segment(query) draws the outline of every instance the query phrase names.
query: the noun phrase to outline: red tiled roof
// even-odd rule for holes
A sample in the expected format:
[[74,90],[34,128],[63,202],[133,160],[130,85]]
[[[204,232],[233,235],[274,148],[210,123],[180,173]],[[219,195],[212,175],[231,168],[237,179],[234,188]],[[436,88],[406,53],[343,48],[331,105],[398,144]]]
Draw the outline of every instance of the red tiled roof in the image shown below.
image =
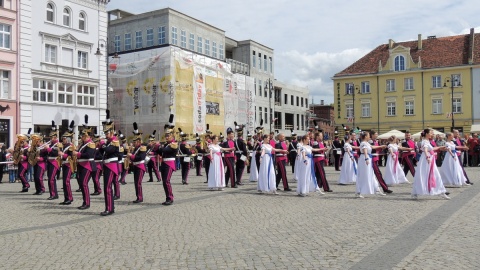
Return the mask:
[[[468,61],[470,46],[470,34],[462,35],[437,38],[422,39],[422,50],[418,50],[418,40],[412,41],[394,43],[393,47],[402,46],[410,48],[410,54],[414,62],[417,64],[420,56],[421,60],[421,67],[425,69],[432,68],[460,66],[469,64]],[[388,44],[382,44],[366,55],[342,71],[333,76],[338,77],[351,75],[372,74],[378,73],[379,60],[384,67],[389,57],[389,51]],[[480,64],[480,34],[474,34],[474,49],[473,64]]]

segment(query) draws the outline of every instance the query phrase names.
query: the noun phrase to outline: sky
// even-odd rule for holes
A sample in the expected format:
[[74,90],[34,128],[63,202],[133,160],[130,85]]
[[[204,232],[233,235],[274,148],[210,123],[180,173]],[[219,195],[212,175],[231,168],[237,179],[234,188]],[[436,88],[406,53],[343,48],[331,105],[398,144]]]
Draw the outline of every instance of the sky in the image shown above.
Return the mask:
[[370,0],[300,0],[296,1],[276,0],[250,0],[236,1],[214,0],[110,0],[107,10],[120,9],[137,14],[168,7],[210,24],[225,31],[225,35],[235,40],[251,39],[274,49],[274,63],[275,79],[288,84],[308,87],[311,98],[316,104],[323,100],[326,104],[333,103],[333,76],[344,69],[381,44],[386,44],[390,38],[397,42],[413,40],[417,40],[419,33],[424,38],[434,35],[438,37],[465,34],[469,33],[469,28],[475,28],[475,33],[480,33],[480,6],[476,0],[412,0],[392,1]]

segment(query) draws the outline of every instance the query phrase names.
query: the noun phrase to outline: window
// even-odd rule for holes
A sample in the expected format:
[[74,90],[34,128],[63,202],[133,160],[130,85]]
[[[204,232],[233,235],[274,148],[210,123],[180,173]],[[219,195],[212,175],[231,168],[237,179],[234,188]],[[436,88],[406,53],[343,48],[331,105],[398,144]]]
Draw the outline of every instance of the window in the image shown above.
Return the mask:
[[219,46],[219,54],[220,60],[223,60],[224,58],[224,46],[225,45],[221,44]]
[[262,119],[262,107],[259,107],[259,119]]
[[295,96],[291,95],[291,104],[293,107],[294,103],[294,97]]
[[361,104],[362,110],[362,117],[369,117],[371,116],[370,111],[370,103],[363,103]]
[[404,81],[404,89],[407,90],[414,90],[413,79],[413,77],[409,77],[411,78],[405,78]]
[[436,76],[432,76],[432,88],[442,88],[441,77],[442,76],[438,75]]
[[354,90],[354,87],[353,83],[346,83],[345,88],[345,94],[348,95],[352,95]]
[[61,57],[62,59],[61,63],[63,66],[70,67],[74,67],[74,58],[73,49],[68,48],[66,47],[62,47]]
[[63,25],[66,26],[70,27],[70,10],[68,8],[64,8],[63,13]]
[[265,115],[264,119],[264,123],[267,124],[269,120],[268,119],[268,113],[267,108],[265,108],[264,117]]
[[171,30],[171,40],[172,40],[171,42],[173,45],[177,45],[177,40],[178,38],[177,33],[177,29],[176,27],[172,27]]
[[158,28],[158,44],[161,45],[166,43],[166,27],[164,26]]
[[405,115],[414,115],[414,101],[405,101]]
[[2,24],[0,22],[0,48],[9,49],[11,48],[11,43],[10,39],[11,35],[11,27],[10,25]]
[[307,109],[308,107],[308,98],[305,98],[305,105]]
[[262,80],[259,79],[258,81],[259,91],[259,95],[261,98],[262,94]]
[[125,51],[130,50],[131,50],[132,46],[131,48],[131,33],[126,33],[125,36]]
[[141,48],[142,48],[143,44],[142,33],[142,31],[138,31],[134,32],[136,33],[136,43],[135,47],[136,49]]
[[350,118],[353,117],[354,113],[353,115],[353,104],[347,104],[346,107],[346,118]]
[[432,113],[435,114],[442,114],[442,99],[433,99],[432,102]]
[[77,87],[77,105],[86,106],[95,106],[95,87],[91,86],[79,85]]
[[189,49],[192,51],[196,50],[195,49],[195,35],[192,33],[190,33],[189,42]]
[[78,68],[87,69],[87,59],[88,55],[87,52],[78,51]]
[[197,40],[197,52],[199,53],[203,53],[203,44],[202,40],[203,41],[202,37],[198,37]]
[[205,49],[204,53],[207,55],[210,55],[210,41],[207,39],[205,39]]
[[270,73],[273,73],[273,62],[272,57],[269,57],[270,65]]
[[73,105],[73,88],[74,88],[73,84],[69,83],[60,82],[58,88],[57,103],[62,104]]
[[453,82],[452,82],[454,87],[458,87],[461,86],[461,79],[460,74],[453,74],[452,76]]
[[387,102],[387,116],[395,116],[396,114],[396,103],[394,102]]
[[453,113],[461,113],[462,111],[462,109],[461,98],[453,98],[452,102],[453,108]]
[[10,76],[10,72],[8,71],[0,70],[0,98],[2,99],[6,99],[10,98],[10,82],[9,80]]
[[304,105],[304,99],[302,96],[301,101],[301,107],[305,106]]
[[304,124],[305,125],[304,115],[302,113],[301,118],[301,122],[302,120],[301,125],[302,130],[306,129],[305,128]]
[[264,55],[264,71],[267,72],[267,57],[268,56]]
[[116,52],[120,52],[121,44],[120,36],[118,35],[117,34],[114,38],[115,53]]
[[181,46],[182,48],[186,48],[186,32],[185,30],[181,30]]
[[53,103],[54,89],[55,82],[54,81],[38,79],[33,79],[33,101],[46,102]]
[[262,64],[261,53],[258,54],[259,69],[260,71],[262,68]]
[[405,57],[400,55],[398,56],[396,56],[394,62],[395,65],[394,70],[397,71],[404,71],[405,69]]
[[255,51],[253,51],[252,62],[252,67],[255,68],[256,66],[256,56]]
[[284,94],[284,104],[288,104],[288,94]]
[[217,45],[215,41],[212,41],[212,56],[213,58],[217,58]]
[[387,92],[391,92],[395,91],[395,80],[393,79],[390,79],[386,80],[386,90]]
[[85,31],[86,29],[86,17],[84,13],[80,13],[79,16],[79,29]]
[[47,8],[46,13],[47,11],[46,17],[48,22],[54,23],[54,5],[52,3],[48,3],[47,6]]
[[361,93],[363,94],[370,93],[370,85],[368,81],[364,81],[366,82],[362,82],[361,85]]
[[296,105],[298,108],[299,104],[299,98],[297,95],[296,100]]
[[45,46],[45,62],[50,63],[56,64],[56,46],[51,45],[47,44]]
[[149,29],[147,29],[147,46],[153,46],[154,44],[154,39],[153,28]]

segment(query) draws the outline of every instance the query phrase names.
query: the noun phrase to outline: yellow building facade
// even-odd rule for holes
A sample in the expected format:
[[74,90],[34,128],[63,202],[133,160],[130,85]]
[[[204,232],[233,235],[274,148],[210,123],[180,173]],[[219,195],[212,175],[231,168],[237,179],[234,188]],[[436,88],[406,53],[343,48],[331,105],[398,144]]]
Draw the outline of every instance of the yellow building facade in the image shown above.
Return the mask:
[[[417,41],[412,41],[396,43],[391,39],[388,44],[382,44],[343,71],[333,76],[335,101],[335,120],[341,131],[343,124],[347,129],[376,130],[381,134],[394,129],[415,133],[427,128],[433,128],[443,132],[450,131],[453,126],[463,132],[469,132],[473,121],[473,75],[473,70],[479,67],[480,63],[476,56],[480,54],[480,36],[474,33],[472,29],[469,35],[440,38],[430,37],[423,41],[420,34]],[[475,106],[480,106],[480,99]]]

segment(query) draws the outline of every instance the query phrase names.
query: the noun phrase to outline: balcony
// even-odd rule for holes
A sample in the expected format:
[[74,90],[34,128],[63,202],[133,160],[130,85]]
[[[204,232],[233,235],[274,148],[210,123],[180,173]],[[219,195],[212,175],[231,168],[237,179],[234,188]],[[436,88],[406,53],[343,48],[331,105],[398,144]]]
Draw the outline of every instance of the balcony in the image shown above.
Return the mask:
[[249,65],[232,59],[226,59],[226,61],[231,67],[231,71],[234,73],[236,73],[248,75],[249,73]]

